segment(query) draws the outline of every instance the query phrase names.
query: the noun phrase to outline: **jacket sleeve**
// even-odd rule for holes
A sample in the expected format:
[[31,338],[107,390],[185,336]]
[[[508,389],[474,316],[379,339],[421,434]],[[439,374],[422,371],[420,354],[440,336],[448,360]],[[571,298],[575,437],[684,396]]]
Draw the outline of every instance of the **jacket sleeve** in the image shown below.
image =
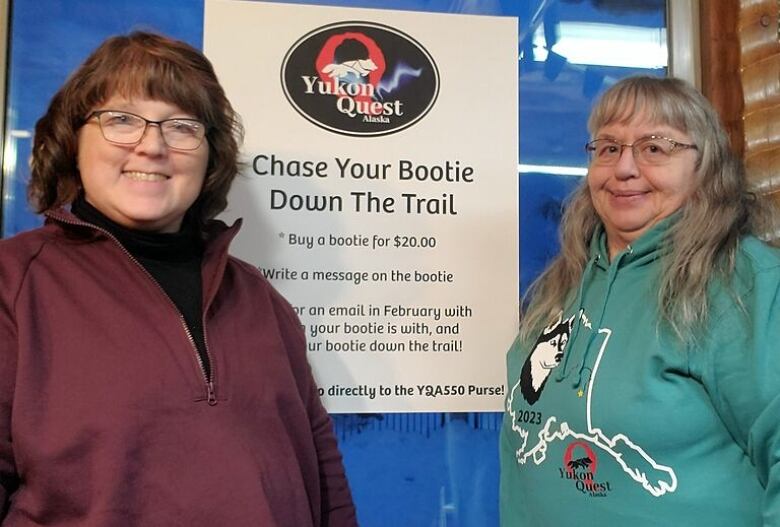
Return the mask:
[[294,355],[300,358],[296,363],[299,387],[307,407],[314,442],[318,458],[320,481],[322,527],[357,527],[356,513],[341,456],[334,433],[331,419],[321,402],[317,386],[306,358],[306,344],[304,331],[297,316],[287,302],[279,296],[277,300],[281,312],[279,316],[280,323],[284,326],[282,330]]
[[[711,325],[711,334],[707,339],[709,349],[702,350],[707,358],[703,380],[717,411],[734,439],[745,452],[754,466],[760,483],[765,489],[763,504],[763,521],[765,526],[780,526],[780,266],[755,275],[751,289],[744,294],[734,287],[728,294],[730,306]],[[734,291],[739,295],[739,301],[734,300]]]
[[15,465],[11,434],[11,418],[17,358],[17,332],[7,294],[11,293],[3,268],[0,268],[0,523],[5,516],[9,503],[9,498],[18,486],[18,478]]

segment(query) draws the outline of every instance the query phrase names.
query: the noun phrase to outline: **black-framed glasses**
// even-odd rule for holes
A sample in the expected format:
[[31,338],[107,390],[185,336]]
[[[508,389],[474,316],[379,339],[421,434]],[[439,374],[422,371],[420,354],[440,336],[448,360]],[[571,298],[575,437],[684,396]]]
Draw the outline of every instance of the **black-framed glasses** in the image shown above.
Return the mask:
[[611,139],[596,139],[586,144],[585,148],[588,153],[591,164],[597,166],[613,166],[617,164],[622,154],[624,148],[630,147],[635,161],[638,165],[647,166],[659,166],[667,164],[670,160],[672,155],[677,151],[688,149],[698,150],[697,145],[684,143],[662,136],[651,135],[637,139],[633,144],[623,144]]
[[109,142],[124,145],[134,145],[141,141],[149,125],[158,126],[163,140],[168,147],[179,150],[195,150],[201,145],[206,133],[206,125],[197,119],[183,118],[175,118],[158,121],[153,121],[132,113],[107,109],[93,111],[85,120],[97,119],[103,136]]

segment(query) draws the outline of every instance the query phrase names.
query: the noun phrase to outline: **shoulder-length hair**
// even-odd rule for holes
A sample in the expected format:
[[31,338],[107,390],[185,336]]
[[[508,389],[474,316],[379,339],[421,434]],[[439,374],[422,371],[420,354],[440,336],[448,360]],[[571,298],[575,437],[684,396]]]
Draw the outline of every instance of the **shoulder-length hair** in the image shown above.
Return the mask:
[[210,61],[199,51],[184,42],[147,32],[134,32],[125,36],[112,37],[103,42],[68,79],[53,97],[45,114],[36,123],[31,165],[31,180],[28,186],[28,197],[36,212],[41,213],[73,202],[81,190],[81,182],[77,162],[78,132],[88,114],[114,95],[144,97],[173,104],[204,121],[209,149],[206,177],[199,196],[187,213],[200,227],[226,208],[226,196],[239,169],[239,146],[243,136],[243,127],[220,85]]
[[[714,109],[699,91],[679,79],[641,76],[624,79],[605,92],[592,111],[587,125],[592,139],[602,127],[615,123],[627,123],[641,113],[650,123],[671,126],[689,135],[698,148],[695,166],[696,189],[680,210],[680,216],[665,238],[668,249],[660,278],[658,301],[661,320],[667,322],[680,339],[696,338],[696,331],[706,322],[708,311],[707,287],[715,275],[730,272],[733,268],[740,235],[765,231],[769,216],[754,194],[748,191],[742,162],[731,151],[728,138]],[[527,337],[564,308],[570,293],[580,282],[589,257],[589,243],[601,222],[593,205],[587,181],[583,181],[568,202],[560,227],[561,252],[530,287],[524,303],[528,308],[521,318],[521,337]]]

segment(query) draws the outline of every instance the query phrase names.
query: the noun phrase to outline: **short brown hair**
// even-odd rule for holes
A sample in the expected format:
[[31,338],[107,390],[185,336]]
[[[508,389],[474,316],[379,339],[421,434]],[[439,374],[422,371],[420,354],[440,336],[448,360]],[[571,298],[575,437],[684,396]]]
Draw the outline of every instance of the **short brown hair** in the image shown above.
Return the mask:
[[111,37],[102,43],[68,79],[53,97],[45,114],[36,124],[31,163],[31,180],[28,187],[28,196],[33,207],[39,213],[74,202],[80,191],[81,184],[77,161],[77,134],[87,114],[100,104],[114,95],[141,96],[173,104],[203,121],[207,128],[209,155],[205,182],[200,194],[187,214],[201,226],[227,206],[226,196],[239,169],[239,145],[243,137],[243,127],[219,83],[211,63],[201,52],[184,42],[148,32],[134,32],[127,35]]

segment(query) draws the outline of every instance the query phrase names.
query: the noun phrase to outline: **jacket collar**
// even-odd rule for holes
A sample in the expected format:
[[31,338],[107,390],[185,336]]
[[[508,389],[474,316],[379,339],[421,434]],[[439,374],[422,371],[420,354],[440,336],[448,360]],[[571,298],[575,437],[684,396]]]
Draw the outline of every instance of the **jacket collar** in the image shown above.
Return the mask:
[[[206,225],[204,231],[204,240],[207,252],[214,253],[222,252],[227,250],[230,244],[241,228],[242,223],[242,219],[238,218],[230,227],[220,220],[210,220]],[[97,235],[112,237],[108,232],[101,228],[83,220],[76,216],[66,208],[58,208],[50,210],[44,212],[45,219],[46,224],[56,223],[63,228],[76,227],[82,227]]]
[[[209,305],[219,288],[229,257],[228,251],[230,244],[241,228],[242,219],[237,219],[230,227],[220,220],[212,220],[208,222],[204,230],[204,251],[202,269],[202,278],[204,286],[204,295],[205,305]],[[47,225],[56,225],[64,231],[94,238],[101,237],[112,240],[119,246],[119,241],[107,231],[82,220],[63,207],[44,212]]]
[[211,220],[206,226],[206,236],[202,275],[205,306],[210,305],[218,290],[229,258],[228,248],[230,244],[239,231],[243,221],[240,217],[230,227],[220,220]]

